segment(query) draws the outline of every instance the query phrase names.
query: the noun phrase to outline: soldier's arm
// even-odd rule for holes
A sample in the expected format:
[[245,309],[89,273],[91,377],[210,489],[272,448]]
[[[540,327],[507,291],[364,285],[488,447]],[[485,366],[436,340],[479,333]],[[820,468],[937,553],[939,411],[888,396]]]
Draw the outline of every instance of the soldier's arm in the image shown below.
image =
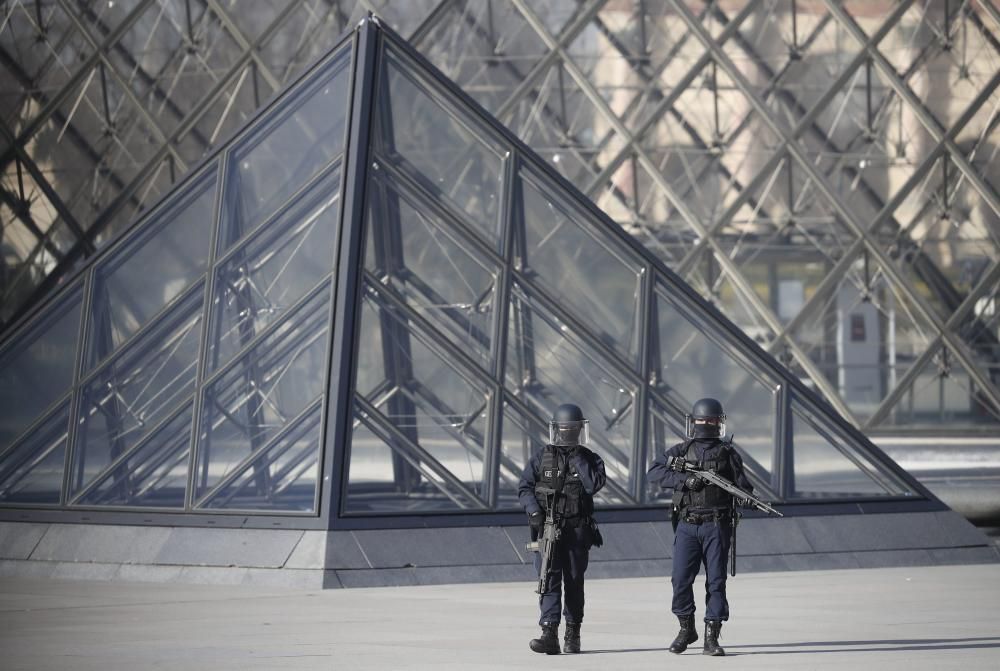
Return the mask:
[[683,444],[678,444],[660,454],[647,472],[647,478],[648,482],[658,485],[665,489],[682,489],[686,475],[677,472],[672,470],[668,467],[668,459],[680,456]]
[[577,451],[573,456],[571,460],[574,467],[579,475],[581,483],[585,492],[592,496],[605,486],[606,482],[606,474],[604,462],[596,453],[590,452],[589,455],[581,451]]
[[535,497],[535,489],[537,474],[540,465],[541,451],[537,451],[524,467],[519,483],[518,492],[518,498],[521,505],[529,516],[537,512],[543,512],[540,507]]

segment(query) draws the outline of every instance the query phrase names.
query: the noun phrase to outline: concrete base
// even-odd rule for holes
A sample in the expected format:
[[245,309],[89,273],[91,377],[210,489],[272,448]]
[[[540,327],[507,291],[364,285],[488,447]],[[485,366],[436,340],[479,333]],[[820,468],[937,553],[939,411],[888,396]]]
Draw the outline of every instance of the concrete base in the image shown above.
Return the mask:
[[[524,550],[528,527],[473,527],[338,531],[192,528],[0,522],[0,576],[161,582],[276,585],[308,589],[532,580],[532,556]],[[749,518],[739,527],[737,572],[989,563],[1000,561],[996,545],[963,518],[950,511],[875,514],[802,516],[779,519]],[[603,523],[604,547],[592,551],[589,575],[597,578],[668,576],[673,538],[669,523]]]
[[251,587],[116,584],[51,580],[0,580],[0,647],[4,671],[104,671],[108,669],[210,669],[217,671],[350,669],[354,671],[543,668],[605,671],[616,668],[634,670],[684,668],[788,670],[817,669],[876,669],[886,671],[995,668],[1000,644],[1000,566],[940,567],[744,574],[728,581],[731,619],[723,628],[721,641],[730,660],[703,657],[700,640],[680,657],[666,651],[677,625],[669,611],[670,585],[665,578],[587,580],[586,616],[582,629],[583,655],[548,657],[529,652],[528,640],[537,635],[537,599],[530,582],[315,591]]

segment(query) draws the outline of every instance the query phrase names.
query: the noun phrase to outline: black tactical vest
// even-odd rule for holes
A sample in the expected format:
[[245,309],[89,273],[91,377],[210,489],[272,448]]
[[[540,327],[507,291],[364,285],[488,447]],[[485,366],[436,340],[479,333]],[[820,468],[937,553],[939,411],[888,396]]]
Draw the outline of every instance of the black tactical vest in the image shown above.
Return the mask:
[[576,526],[592,516],[594,508],[593,498],[585,492],[579,475],[569,461],[567,452],[549,445],[544,448],[541,461],[539,477],[536,482],[535,496],[541,508],[546,511],[549,503],[545,494],[538,491],[540,487],[550,488],[560,493],[555,497],[555,516],[564,520],[572,526]]
[[[696,452],[693,448],[694,440],[688,442],[683,455],[684,459],[697,464],[698,468],[709,471],[713,471],[722,477],[732,482],[734,478],[728,453],[730,448],[719,440],[709,451],[713,456],[702,460],[691,458],[696,456]],[[683,495],[679,506],[682,510],[688,508],[696,510],[729,508],[732,498],[728,492],[714,485],[707,485],[698,492],[685,491]]]

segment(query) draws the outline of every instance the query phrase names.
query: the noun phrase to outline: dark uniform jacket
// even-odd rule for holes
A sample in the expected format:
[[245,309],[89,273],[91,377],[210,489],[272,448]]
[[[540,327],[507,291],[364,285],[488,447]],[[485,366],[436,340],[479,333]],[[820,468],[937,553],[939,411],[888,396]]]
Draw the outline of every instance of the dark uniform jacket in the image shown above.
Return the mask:
[[567,524],[578,525],[589,519],[593,511],[593,497],[606,483],[606,474],[603,460],[595,453],[584,447],[571,448],[547,446],[535,453],[523,469],[518,489],[519,502],[528,515],[538,512],[545,514],[545,499],[536,493],[536,486],[543,485],[561,484],[562,495],[557,498],[557,513],[564,517]]
[[744,491],[752,493],[753,487],[745,475],[742,459],[729,442],[713,436],[696,436],[695,438],[675,445],[658,457],[647,473],[648,481],[675,492],[674,503],[678,513],[682,514],[687,511],[698,512],[728,508],[732,503],[731,496],[723,490],[712,485],[707,485],[698,492],[688,491],[684,484],[689,474],[676,472],[668,467],[669,458],[686,455],[687,460],[706,470],[712,470]]

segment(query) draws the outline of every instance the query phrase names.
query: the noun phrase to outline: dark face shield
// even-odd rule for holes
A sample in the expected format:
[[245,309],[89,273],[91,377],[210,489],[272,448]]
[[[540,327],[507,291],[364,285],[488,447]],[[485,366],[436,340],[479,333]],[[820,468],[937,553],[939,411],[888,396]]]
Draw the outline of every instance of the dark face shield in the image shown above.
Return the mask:
[[551,421],[549,428],[550,432],[549,439],[549,444],[556,446],[585,446],[589,444],[589,420],[563,422]]
[[724,436],[726,432],[726,416],[708,418],[694,417],[689,414],[685,416],[685,433],[688,438],[695,438],[695,426],[709,426],[718,427],[718,436]]

